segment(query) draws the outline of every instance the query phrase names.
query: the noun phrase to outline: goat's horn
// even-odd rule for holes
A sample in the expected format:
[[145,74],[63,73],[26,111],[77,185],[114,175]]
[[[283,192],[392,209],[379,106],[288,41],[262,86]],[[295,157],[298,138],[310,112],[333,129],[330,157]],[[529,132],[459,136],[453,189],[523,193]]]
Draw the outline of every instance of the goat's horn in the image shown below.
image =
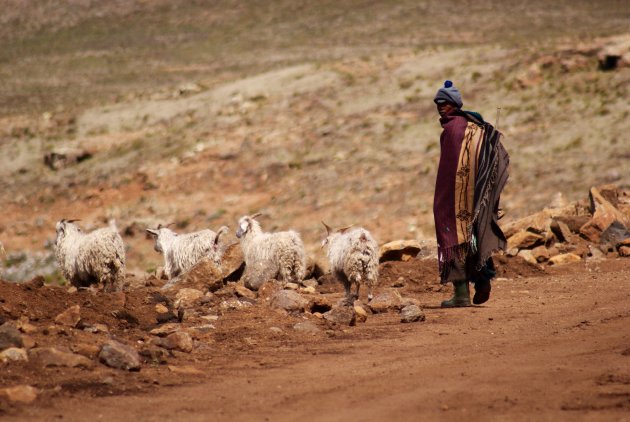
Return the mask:
[[263,214],[261,212],[257,212],[259,213],[256,213],[250,216],[250,218],[255,219]]
[[326,227],[327,235],[329,235],[332,230],[333,229],[329,226],[323,221],[320,222],[324,225],[325,229]]
[[339,233],[343,233],[348,230],[354,226],[354,224],[350,225],[346,227],[341,228],[337,230]]

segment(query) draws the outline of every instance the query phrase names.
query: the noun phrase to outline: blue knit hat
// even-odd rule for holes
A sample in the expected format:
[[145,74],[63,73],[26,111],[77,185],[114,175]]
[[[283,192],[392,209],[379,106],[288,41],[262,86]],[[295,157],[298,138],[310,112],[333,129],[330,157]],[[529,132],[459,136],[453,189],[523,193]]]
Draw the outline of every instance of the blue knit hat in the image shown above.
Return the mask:
[[434,100],[435,103],[438,104],[445,102],[449,102],[455,104],[459,108],[463,107],[463,103],[461,95],[458,89],[454,87],[452,81],[446,80],[443,87],[438,90]]

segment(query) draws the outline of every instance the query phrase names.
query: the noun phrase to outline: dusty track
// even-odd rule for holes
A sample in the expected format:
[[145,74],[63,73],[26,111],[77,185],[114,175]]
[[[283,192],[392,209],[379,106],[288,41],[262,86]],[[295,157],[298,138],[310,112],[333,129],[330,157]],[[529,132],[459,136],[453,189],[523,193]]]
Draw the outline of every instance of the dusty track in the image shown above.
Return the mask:
[[328,334],[328,338],[306,339],[286,347],[257,347],[195,364],[206,373],[186,386],[170,387],[166,382],[147,394],[92,398],[79,394],[60,397],[44,406],[33,406],[7,416],[6,420],[208,420],[416,420],[452,420],[464,417],[469,420],[628,420],[630,407],[630,313],[628,309],[630,261],[610,260],[599,263],[585,263],[557,268],[541,277],[517,278],[496,282],[492,299],[486,306],[454,310],[432,309],[446,294],[438,292],[428,292],[416,295],[426,306],[427,322],[407,325],[399,323],[396,314],[374,317],[365,324]]

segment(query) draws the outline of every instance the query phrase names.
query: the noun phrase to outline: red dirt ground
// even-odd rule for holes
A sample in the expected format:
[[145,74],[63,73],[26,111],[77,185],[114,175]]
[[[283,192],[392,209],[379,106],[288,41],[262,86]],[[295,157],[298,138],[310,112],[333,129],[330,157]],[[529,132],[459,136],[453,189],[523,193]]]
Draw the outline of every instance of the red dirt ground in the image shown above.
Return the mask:
[[[483,306],[445,311],[436,305],[450,294],[436,283],[435,260],[383,263],[380,291],[403,276],[405,286],[398,289],[404,297],[418,299],[425,311],[427,321],[402,325],[398,312],[370,315],[366,322],[353,327],[332,326],[310,314],[290,315],[272,309],[260,302],[246,309],[221,311],[212,331],[197,334],[193,353],[173,353],[166,357],[167,364],[145,363],[139,372],[125,372],[97,364],[93,371],[75,368],[38,368],[33,363],[2,365],[0,387],[29,383],[42,391],[35,403],[19,406],[2,402],[2,420],[202,420],[415,420],[422,419],[517,420],[627,420],[630,409],[630,343],[628,299],[630,260],[610,259],[541,269],[516,258],[498,257],[499,278],[494,284],[492,299]],[[70,294],[63,288],[0,283],[1,315],[7,321],[26,315],[37,330],[30,335],[37,345],[74,348],[82,344],[99,344],[110,336],[141,349],[152,336],[147,332],[156,325],[155,303],[161,299],[155,286],[134,286],[124,295],[93,294],[87,291]],[[110,335],[54,326],[53,317],[74,303],[81,305],[82,327],[101,322],[109,327]],[[314,334],[299,333],[291,327],[306,318],[315,322],[322,331]],[[324,297],[333,303],[342,296],[340,286],[323,285]],[[169,367],[197,368],[199,373],[187,375],[174,374]],[[202,305],[204,313],[212,313],[217,300]],[[194,324],[185,321],[181,325],[184,330]]]

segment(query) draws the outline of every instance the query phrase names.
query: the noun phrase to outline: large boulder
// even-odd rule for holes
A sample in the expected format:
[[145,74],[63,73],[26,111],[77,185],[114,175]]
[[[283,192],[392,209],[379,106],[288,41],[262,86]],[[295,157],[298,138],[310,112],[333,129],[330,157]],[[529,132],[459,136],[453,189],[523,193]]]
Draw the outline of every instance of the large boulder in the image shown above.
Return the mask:
[[243,271],[245,265],[242,250],[238,242],[230,244],[226,247],[221,260],[221,267],[223,278],[231,281],[235,281],[239,279]]
[[223,287],[223,272],[221,268],[215,264],[213,260],[208,257],[204,257],[198,261],[195,265],[186,272],[171,280],[162,288],[165,290],[177,290],[184,287],[197,289],[203,291],[208,290],[213,292]]
[[416,240],[397,240],[395,241],[389,242],[381,246],[379,252],[379,262],[392,261],[407,261],[417,256],[422,249],[420,243]]

